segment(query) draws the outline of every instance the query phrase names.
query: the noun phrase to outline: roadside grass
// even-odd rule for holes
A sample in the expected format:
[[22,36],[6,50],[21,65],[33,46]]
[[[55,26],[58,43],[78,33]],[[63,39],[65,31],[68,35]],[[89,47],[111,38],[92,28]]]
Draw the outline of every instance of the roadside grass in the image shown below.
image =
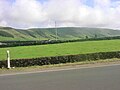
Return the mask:
[[31,58],[43,57],[50,56],[58,56],[69,55],[84,54],[89,53],[104,52],[119,51],[120,51],[120,40],[103,40],[99,41],[94,41],[78,42],[65,43],[57,44],[52,44],[44,45],[28,46],[24,46],[14,47],[4,48],[0,48],[0,60],[6,60],[6,50],[10,50],[11,55],[11,59],[16,59]]
[[116,58],[114,58],[112,59],[99,60],[95,61],[93,60],[89,61],[77,62],[71,63],[57,64],[50,65],[36,66],[22,67],[17,67],[10,69],[3,68],[1,69],[0,67],[0,74],[9,74],[13,73],[28,72],[35,72],[36,71],[37,72],[38,71],[51,70],[54,69],[52,70],[57,69],[63,68],[62,69],[68,68],[75,67],[79,66],[77,67],[81,67],[85,65],[86,68],[88,65],[97,65],[95,66],[100,65],[104,65],[102,64],[108,65],[112,63],[118,64],[117,63],[119,62],[120,64],[120,59]]

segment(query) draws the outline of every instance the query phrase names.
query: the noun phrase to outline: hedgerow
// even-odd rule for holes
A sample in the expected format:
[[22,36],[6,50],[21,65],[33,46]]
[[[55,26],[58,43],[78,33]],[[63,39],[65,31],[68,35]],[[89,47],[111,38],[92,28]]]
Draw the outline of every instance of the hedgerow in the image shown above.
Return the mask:
[[[71,63],[84,61],[88,60],[86,61],[93,60],[107,59],[116,58],[120,58],[120,51],[115,51],[117,52],[101,52],[97,53],[85,54],[71,55],[62,56],[48,57],[37,58],[27,59],[18,59],[12,60],[10,61],[11,65],[11,67],[24,67],[38,65],[40,66],[45,65],[56,64],[67,63]],[[5,61],[0,61],[0,68],[5,67],[7,67],[7,60]]]
[[38,41],[40,40],[34,41],[0,41],[0,43],[4,43],[1,45],[0,44],[0,48],[6,47],[10,47],[23,46],[37,45],[51,44],[63,43],[72,42],[77,42],[90,41],[94,41],[103,40],[107,40],[120,39],[120,36],[117,36],[113,37],[109,37],[95,38],[89,38],[83,39],[69,40],[44,40]]

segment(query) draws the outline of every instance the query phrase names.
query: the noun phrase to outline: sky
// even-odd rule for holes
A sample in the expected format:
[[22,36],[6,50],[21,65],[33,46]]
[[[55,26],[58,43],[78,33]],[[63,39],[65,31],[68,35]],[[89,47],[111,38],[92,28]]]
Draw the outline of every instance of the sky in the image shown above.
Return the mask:
[[105,28],[120,29],[120,0],[0,0],[0,26],[19,28],[43,28],[53,27],[55,26],[54,22],[56,21],[57,25],[57,27],[90,27]]

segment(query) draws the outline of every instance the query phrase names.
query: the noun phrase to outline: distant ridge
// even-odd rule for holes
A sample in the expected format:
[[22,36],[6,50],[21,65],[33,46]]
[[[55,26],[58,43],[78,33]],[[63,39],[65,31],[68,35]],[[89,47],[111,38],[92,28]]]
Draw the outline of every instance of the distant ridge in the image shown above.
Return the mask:
[[[44,40],[48,39],[46,40],[50,39],[54,40],[56,37],[55,28],[34,28],[23,30],[25,29],[16,29],[9,27],[0,27],[0,41],[9,40]],[[97,38],[104,37],[119,36],[120,36],[120,30],[107,29],[101,28],[96,28],[80,27],[59,27],[61,28],[57,28],[58,33],[58,37],[57,38],[61,40],[61,39],[63,40],[70,39],[68,40],[73,39],[82,39],[88,37],[86,38],[90,38],[99,37]]]

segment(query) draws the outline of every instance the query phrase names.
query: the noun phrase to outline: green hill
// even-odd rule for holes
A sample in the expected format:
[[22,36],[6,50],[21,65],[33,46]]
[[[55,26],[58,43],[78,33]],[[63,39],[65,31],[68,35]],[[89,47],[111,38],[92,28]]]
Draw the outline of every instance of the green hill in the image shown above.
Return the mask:
[[[25,29],[27,30],[23,29],[16,29],[9,27],[0,27],[0,41],[9,40],[40,40],[51,39],[55,39],[56,35],[56,28],[37,28]],[[89,38],[94,38],[96,35],[99,39],[99,37],[105,37],[116,36],[120,36],[120,30],[106,29],[99,28],[95,28],[79,27],[64,27],[60,28],[57,28],[58,33],[58,37],[56,38],[64,40],[67,39],[82,39],[86,37],[87,36]]]

